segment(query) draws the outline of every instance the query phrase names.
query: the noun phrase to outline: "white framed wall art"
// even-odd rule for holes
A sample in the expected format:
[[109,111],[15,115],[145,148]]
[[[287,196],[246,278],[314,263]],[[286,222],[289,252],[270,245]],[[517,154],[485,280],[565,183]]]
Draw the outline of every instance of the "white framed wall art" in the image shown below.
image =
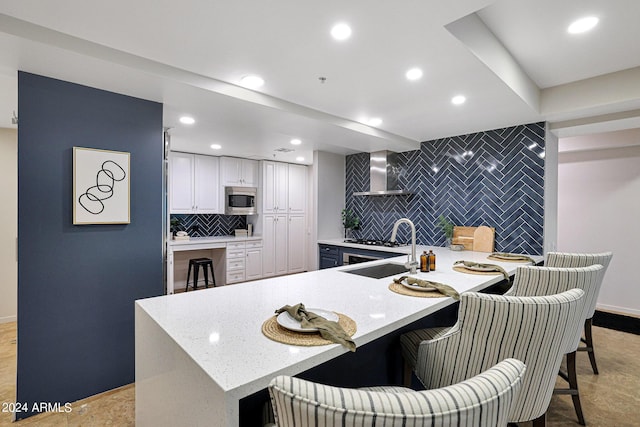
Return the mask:
[[98,149],[78,147],[73,147],[73,225],[98,224],[130,224],[130,153]]

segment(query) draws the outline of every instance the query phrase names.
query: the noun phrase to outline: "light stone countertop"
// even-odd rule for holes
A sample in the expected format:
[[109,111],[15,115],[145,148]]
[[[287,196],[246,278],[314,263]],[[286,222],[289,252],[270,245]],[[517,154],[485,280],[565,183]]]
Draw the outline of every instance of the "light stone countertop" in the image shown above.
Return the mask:
[[[198,291],[139,300],[135,303],[202,369],[226,396],[239,399],[265,388],[272,378],[279,374],[294,375],[348,352],[338,344],[315,347],[297,347],[271,341],[261,333],[261,324],[279,308],[287,304],[303,303],[310,308],[320,308],[345,314],[357,322],[357,331],[353,338],[357,345],[361,346],[453,303],[451,298],[418,298],[397,294],[387,289],[392,278],[374,279],[347,273],[343,270],[390,262],[405,263],[406,255],[382,260],[260,280]],[[487,262],[487,253],[465,251],[459,252],[439,247],[419,246],[420,250],[434,250],[437,256],[436,271],[416,276],[451,285],[459,292],[480,290],[501,280],[502,275],[474,275],[455,272],[451,266],[459,259]],[[513,274],[517,267],[526,263],[494,262]],[[542,261],[542,256],[534,256],[535,261]],[[255,236],[244,240],[260,238]]]
[[238,237],[231,235],[227,235],[225,236],[214,236],[196,237],[192,237],[188,240],[177,240],[169,239],[168,242],[169,246],[174,248],[183,246],[196,245],[202,245],[222,243],[240,242],[245,241],[261,240],[263,236],[259,235],[255,235],[248,237]]

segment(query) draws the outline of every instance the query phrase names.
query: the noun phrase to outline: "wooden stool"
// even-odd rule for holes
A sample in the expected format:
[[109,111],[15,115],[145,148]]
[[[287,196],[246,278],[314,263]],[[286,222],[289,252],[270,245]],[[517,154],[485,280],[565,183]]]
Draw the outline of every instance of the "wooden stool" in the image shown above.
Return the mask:
[[209,269],[211,272],[212,284],[214,288],[216,285],[212,259],[208,258],[196,258],[189,260],[188,272],[186,285],[185,292],[189,290],[189,281],[191,276],[192,268],[194,273],[193,289],[196,290],[197,286],[199,273],[199,269],[202,267],[204,274],[205,284],[205,288],[208,288],[209,280]]

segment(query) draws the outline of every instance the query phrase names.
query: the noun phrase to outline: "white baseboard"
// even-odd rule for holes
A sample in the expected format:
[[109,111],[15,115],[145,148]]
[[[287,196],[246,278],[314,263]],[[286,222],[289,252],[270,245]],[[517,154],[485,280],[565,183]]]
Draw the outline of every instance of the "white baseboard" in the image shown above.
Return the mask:
[[603,304],[596,304],[596,310],[598,310],[616,314],[626,315],[636,317],[640,317],[640,310],[636,309],[629,308]]
[[12,316],[0,317],[0,324],[4,323],[15,322],[17,321],[17,316],[13,315],[15,316]]

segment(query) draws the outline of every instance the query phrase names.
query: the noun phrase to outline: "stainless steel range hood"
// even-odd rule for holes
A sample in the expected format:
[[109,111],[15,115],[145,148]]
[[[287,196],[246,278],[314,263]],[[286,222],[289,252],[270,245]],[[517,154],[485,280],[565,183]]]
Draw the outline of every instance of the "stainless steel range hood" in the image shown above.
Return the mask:
[[408,195],[413,193],[399,188],[399,176],[401,172],[397,160],[397,153],[384,150],[370,153],[370,191],[366,192],[354,192],[353,196],[374,196],[397,195]]

